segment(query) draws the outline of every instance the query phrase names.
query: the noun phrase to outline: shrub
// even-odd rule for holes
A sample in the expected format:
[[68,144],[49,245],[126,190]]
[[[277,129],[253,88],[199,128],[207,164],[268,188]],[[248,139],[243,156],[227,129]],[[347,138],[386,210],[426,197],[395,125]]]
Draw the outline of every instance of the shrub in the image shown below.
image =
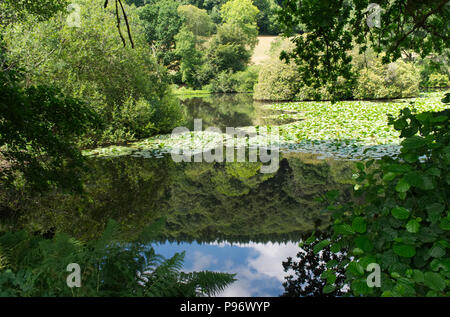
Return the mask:
[[409,62],[405,62],[399,59],[398,61],[387,66],[387,72],[384,84],[387,90],[387,96],[384,98],[400,98],[417,97],[419,93],[420,74],[418,69],[413,63]]
[[258,80],[260,68],[259,66],[249,66],[246,70],[233,74],[233,78],[234,78],[236,82],[235,91],[238,92],[252,92],[254,91],[254,87]]
[[448,75],[438,73],[434,73],[430,75],[428,81],[428,86],[434,88],[445,88],[450,86],[450,81]]
[[237,92],[241,93],[252,92],[257,81],[258,81],[259,67],[251,66],[245,70],[240,72],[233,73],[232,71],[224,71],[218,74],[217,77],[212,79],[209,85],[205,87],[209,91],[217,93],[232,93]]
[[270,100],[274,101],[293,100],[297,93],[299,81],[295,66],[292,64],[287,64],[277,58],[272,58],[262,66],[259,76],[258,82],[255,86],[254,97],[255,100]]
[[363,55],[359,55],[356,49],[353,54],[353,66],[357,76],[356,81],[346,80],[339,78],[334,87],[331,83],[318,88],[307,86],[300,86],[296,64],[292,63],[288,64],[280,61],[278,57],[281,50],[288,51],[292,50],[292,43],[279,39],[273,43],[270,51],[271,59],[263,65],[255,91],[255,99],[260,100],[330,100],[337,95],[341,99],[381,99],[414,97],[418,96],[419,90],[420,75],[417,66],[412,63],[407,63],[401,60],[387,65],[382,64],[381,57],[370,51]]
[[373,56],[368,64],[358,69],[358,78],[354,93],[354,98],[359,99],[378,99],[399,98],[416,97],[419,93],[420,76],[418,68],[412,63],[408,63],[401,60],[384,66],[381,61],[381,57],[377,57]]
[[221,71],[215,78],[211,80],[210,84],[206,87],[209,91],[217,93],[230,93],[235,92],[235,87],[237,86],[237,82],[233,75],[232,71]]

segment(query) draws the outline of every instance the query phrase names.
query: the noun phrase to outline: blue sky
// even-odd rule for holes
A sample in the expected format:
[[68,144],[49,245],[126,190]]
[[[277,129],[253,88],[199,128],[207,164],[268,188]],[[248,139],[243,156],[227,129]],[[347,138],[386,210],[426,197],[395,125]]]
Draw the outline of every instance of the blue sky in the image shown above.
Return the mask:
[[286,260],[289,256],[294,257],[300,249],[297,243],[251,243],[242,244],[218,243],[205,244],[169,243],[154,245],[156,253],[170,258],[174,253],[186,251],[186,255],[184,269],[185,272],[207,270],[220,272],[237,273],[236,277],[238,281],[231,285],[222,293],[218,296],[231,297],[255,297],[278,296],[283,293],[282,283],[287,273],[283,272],[282,262]]

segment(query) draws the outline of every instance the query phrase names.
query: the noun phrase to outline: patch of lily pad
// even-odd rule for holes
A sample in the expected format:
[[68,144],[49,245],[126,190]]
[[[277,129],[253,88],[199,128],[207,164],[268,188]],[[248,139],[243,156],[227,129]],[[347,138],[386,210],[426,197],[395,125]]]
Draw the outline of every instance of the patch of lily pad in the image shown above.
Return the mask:
[[276,103],[268,107],[279,112],[280,119],[290,122],[279,126],[243,127],[238,129],[243,135],[232,136],[222,131],[197,131],[187,132],[170,135],[160,135],[133,143],[128,146],[113,146],[86,151],[84,155],[104,158],[130,155],[134,157],[151,158],[159,158],[172,153],[193,155],[222,147],[272,148],[278,149],[282,152],[296,152],[318,154],[325,157],[332,157],[346,159],[380,158],[386,155],[394,156],[398,154],[401,140],[398,132],[388,125],[387,114],[396,115],[405,107],[415,108],[419,112],[444,110],[447,106],[441,102],[444,93],[435,93],[411,100],[398,100],[389,102],[351,101],[333,103],[329,102],[304,102]]

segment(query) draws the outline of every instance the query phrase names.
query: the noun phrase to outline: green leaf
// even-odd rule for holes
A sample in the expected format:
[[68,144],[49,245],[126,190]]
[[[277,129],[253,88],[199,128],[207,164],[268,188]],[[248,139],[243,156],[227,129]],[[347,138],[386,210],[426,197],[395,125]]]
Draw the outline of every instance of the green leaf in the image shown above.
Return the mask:
[[323,293],[325,294],[329,294],[335,291],[336,287],[337,286],[331,285],[325,285],[323,289]]
[[420,157],[416,154],[412,153],[406,153],[403,157],[405,161],[409,163],[413,163],[417,161],[419,158]]
[[363,266],[359,263],[355,262],[351,262],[348,266],[347,270],[355,275],[360,276],[364,275],[364,270]]
[[392,214],[394,218],[401,220],[403,220],[408,219],[410,215],[410,211],[408,209],[401,207],[396,207],[391,210],[391,214]]
[[387,182],[390,181],[394,180],[397,174],[392,172],[389,172],[385,174],[383,178],[383,180]]
[[442,269],[446,272],[450,272],[450,258],[446,258],[444,259],[435,259],[430,263],[430,267],[433,271],[437,271],[441,269]]
[[436,245],[432,247],[429,252],[429,255],[434,258],[442,258],[446,253],[445,249],[439,246],[440,245]]
[[423,283],[424,281],[424,275],[422,271],[416,269],[414,270],[413,271],[412,277],[413,279],[416,283]]
[[345,235],[351,235],[355,233],[351,226],[347,224],[338,224],[333,226],[335,233]]
[[405,150],[413,150],[418,149],[422,147],[426,144],[426,140],[422,137],[418,136],[412,136],[407,138],[401,143]]
[[408,221],[407,225],[406,223],[406,228],[408,232],[413,233],[418,233],[420,229],[420,223],[415,219],[411,219],[413,220]]
[[439,226],[442,230],[449,231],[450,231],[450,222],[447,218],[443,218],[445,219],[442,219]]
[[327,246],[331,244],[332,243],[328,240],[323,240],[316,244],[313,248],[313,252],[316,254],[320,252],[322,250]]
[[338,241],[336,244],[335,242],[332,246],[331,244],[330,250],[331,252],[336,253],[342,250],[340,249],[342,248],[340,243]]
[[355,296],[365,295],[369,294],[371,290],[367,284],[367,281],[364,279],[356,279],[358,280],[354,280],[351,284],[351,288]]
[[438,291],[442,291],[444,290],[446,286],[446,282],[445,281],[440,274],[432,272],[426,272],[424,275],[424,283],[425,285],[433,290]]
[[314,242],[316,239],[315,232],[314,230],[310,237],[309,236],[305,242],[305,244],[310,244]]
[[407,192],[410,188],[410,184],[407,182],[405,178],[401,178],[403,179],[400,179],[395,188],[397,192],[403,193]]
[[364,218],[361,217],[357,217],[353,219],[352,224],[352,228],[355,232],[360,233],[365,233],[366,231],[366,222]]
[[338,265],[338,261],[336,260],[331,260],[327,262],[326,266],[328,269],[333,268]]
[[416,253],[415,247],[414,246],[401,243],[395,243],[393,247],[393,249],[394,253],[402,257],[409,258],[413,257]]
[[368,237],[364,235],[365,236],[360,236],[355,239],[355,243],[357,247],[361,249],[365,252],[371,252],[373,248],[373,244],[372,243],[368,238]]
[[428,213],[428,220],[433,223],[435,223],[441,218],[441,214],[444,210],[445,209],[444,205],[443,205],[439,203],[434,203],[432,204],[427,206],[426,209]]

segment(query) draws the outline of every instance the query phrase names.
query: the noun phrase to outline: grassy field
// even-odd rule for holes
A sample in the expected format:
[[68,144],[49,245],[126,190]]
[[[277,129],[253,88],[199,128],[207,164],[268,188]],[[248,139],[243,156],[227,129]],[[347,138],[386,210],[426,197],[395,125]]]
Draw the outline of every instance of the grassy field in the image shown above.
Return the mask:
[[269,52],[271,45],[271,43],[278,37],[276,36],[259,36],[258,39],[259,41],[253,53],[251,60],[251,62],[255,64],[256,65],[262,64],[263,62],[269,58]]

